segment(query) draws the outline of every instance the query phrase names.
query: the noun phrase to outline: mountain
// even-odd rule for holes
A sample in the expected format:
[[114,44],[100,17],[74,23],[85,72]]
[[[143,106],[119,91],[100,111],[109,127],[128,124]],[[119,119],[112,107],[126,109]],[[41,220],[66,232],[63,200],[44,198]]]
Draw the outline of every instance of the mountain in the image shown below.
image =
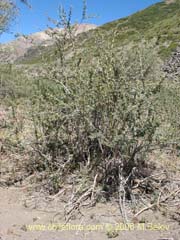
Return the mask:
[[[34,54],[40,54],[40,50],[45,48],[54,44],[54,42],[51,36],[52,33],[59,32],[63,31],[63,29],[59,29],[55,28],[57,29],[49,29],[45,31],[35,33],[31,35],[27,36],[22,35],[15,40],[6,44],[1,44],[0,47],[0,62],[11,62],[11,63],[17,60],[18,59],[20,59],[27,54],[29,50],[30,52],[34,50]],[[74,26],[75,35],[77,35],[90,30],[96,28],[96,25],[92,24],[78,24]]]
[[[180,45],[180,0],[167,0],[153,5],[128,17],[108,23],[96,28],[96,26],[87,24],[83,25],[77,25],[77,33],[76,33],[80,50],[94,47],[96,43],[96,37],[101,36],[104,38],[106,43],[113,41],[115,50],[118,52],[118,48],[124,45],[141,41],[143,39],[149,41],[153,39],[156,43],[161,58],[165,59]],[[31,35],[26,38],[22,37],[10,43],[1,46],[0,57],[1,61],[16,61],[23,63],[34,63],[41,62],[43,57],[51,55],[53,60],[53,40],[44,32]]]
[[[76,41],[81,52],[85,49],[90,50],[96,45],[96,42],[99,37],[104,39],[105,44],[113,42],[114,51],[117,53],[119,48],[125,45],[129,45],[140,42],[143,38],[149,42],[149,41],[153,40],[155,43],[160,56],[163,60],[167,59],[171,54],[180,44],[180,0],[168,0],[153,5],[145,9],[125,18],[110,22],[88,32],[84,33],[78,35],[78,40]],[[38,55],[32,53],[25,56],[27,57],[23,59],[23,62],[30,63],[41,63],[42,59]],[[47,57],[47,51],[49,57],[51,54],[51,60],[53,60],[53,51],[45,49],[44,54],[41,50],[42,55]]]

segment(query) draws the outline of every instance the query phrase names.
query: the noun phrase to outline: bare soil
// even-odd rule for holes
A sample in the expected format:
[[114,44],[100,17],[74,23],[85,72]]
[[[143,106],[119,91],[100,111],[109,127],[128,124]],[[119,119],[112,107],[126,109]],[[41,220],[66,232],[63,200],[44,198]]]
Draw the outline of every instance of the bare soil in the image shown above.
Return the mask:
[[[124,226],[120,217],[118,207],[114,204],[110,203],[106,203],[97,204],[95,207],[83,209],[81,213],[68,223],[70,227],[75,226],[79,224],[92,227],[103,225],[105,228],[96,230],[92,229],[88,231],[76,229],[77,230],[53,230],[53,226],[59,226],[60,224],[64,224],[63,217],[63,203],[58,203],[59,210],[53,210],[52,205],[54,206],[58,204],[54,198],[50,205],[43,206],[43,201],[39,198],[37,206],[31,204],[34,202],[35,196],[28,199],[27,195],[29,190],[24,186],[19,187],[13,187],[5,188],[7,187],[0,188],[0,239],[5,240],[13,240],[17,239],[24,240],[72,240],[70,239],[77,240],[90,240],[95,239],[102,240],[114,237],[117,239],[130,240],[158,240],[163,239],[176,240],[180,239],[180,227],[179,222],[168,219],[157,212],[150,211],[143,214],[143,218],[145,221],[145,229],[137,229],[137,224],[134,230],[122,230]],[[32,230],[28,229],[28,225],[33,226],[41,225],[46,227],[45,229],[37,230],[38,229]],[[121,224],[116,233],[107,227],[115,226],[115,224]],[[161,225],[164,229],[154,230]],[[149,223],[150,229],[146,229]],[[52,228],[48,230],[48,226]]]

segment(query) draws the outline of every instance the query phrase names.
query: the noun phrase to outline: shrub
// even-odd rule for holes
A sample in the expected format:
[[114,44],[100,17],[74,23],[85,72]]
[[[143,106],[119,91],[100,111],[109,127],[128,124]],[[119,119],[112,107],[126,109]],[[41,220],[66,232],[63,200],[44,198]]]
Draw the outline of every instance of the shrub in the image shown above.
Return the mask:
[[[39,171],[59,172],[59,181],[63,182],[66,176],[75,170],[85,166],[93,177],[97,171],[101,177],[100,181],[104,189],[108,191],[110,186],[112,192],[116,191],[119,183],[119,173],[127,177],[135,166],[139,169],[146,164],[145,158],[154,139],[154,135],[158,124],[154,102],[161,85],[162,79],[157,56],[152,44],[148,44],[142,41],[138,46],[133,46],[129,48],[120,49],[117,55],[113,51],[113,43],[105,43],[104,39],[100,36],[96,40],[97,45],[87,51],[80,52],[76,47],[76,40],[72,36],[73,28],[68,28],[66,34],[60,35],[57,42],[57,61],[53,64],[48,66],[47,72],[38,78],[36,88],[34,103],[34,112],[33,116],[36,139],[36,144],[33,146],[36,151],[33,168]],[[67,58],[67,50],[71,49],[71,57]]]

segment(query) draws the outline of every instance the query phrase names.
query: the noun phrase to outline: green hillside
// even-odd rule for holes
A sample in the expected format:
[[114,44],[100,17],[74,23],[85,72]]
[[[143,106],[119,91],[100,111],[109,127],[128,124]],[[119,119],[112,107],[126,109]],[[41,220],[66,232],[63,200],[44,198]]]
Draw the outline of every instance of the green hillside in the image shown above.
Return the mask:
[[124,43],[128,43],[130,41],[137,41],[142,38],[148,39],[149,40],[153,38],[157,38],[157,43],[160,47],[160,52],[163,56],[167,56],[171,51],[175,49],[179,41],[180,37],[180,3],[179,1],[169,4],[163,3],[158,3],[152,6],[129,17],[109,23],[100,28],[107,34],[108,38],[111,38],[111,34],[114,30],[118,31],[116,38],[116,44]]
[[[155,39],[158,50],[160,55],[163,59],[170,55],[171,52],[176,49],[179,43],[180,35],[180,1],[175,2],[170,4],[163,2],[155,4],[144,10],[136,13],[128,17],[111,22],[97,28],[86,33],[80,34],[77,41],[81,49],[89,47],[92,48],[96,43],[97,35],[103,37],[107,43],[112,42],[112,38],[113,39],[115,50],[120,46],[129,44],[132,42],[137,42],[143,39],[150,40]],[[43,57],[47,62],[47,55],[49,60],[53,60],[53,49],[52,48],[48,49],[42,49],[41,54],[37,54],[35,49],[31,50],[26,54],[25,58],[21,59],[21,62],[34,63],[41,62]]]

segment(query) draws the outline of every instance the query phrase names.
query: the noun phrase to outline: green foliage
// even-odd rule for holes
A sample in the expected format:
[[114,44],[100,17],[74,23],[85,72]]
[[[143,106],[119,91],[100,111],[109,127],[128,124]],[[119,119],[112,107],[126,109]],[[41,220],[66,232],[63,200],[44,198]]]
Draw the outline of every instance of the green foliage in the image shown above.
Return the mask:
[[180,139],[180,107],[179,103],[180,99],[180,94],[179,83],[178,81],[176,82],[172,80],[170,82],[169,78],[163,85],[160,92],[159,97],[157,101],[157,105],[159,114],[157,117],[162,121],[161,127],[158,131],[158,137],[160,142],[165,144],[169,144],[173,143],[178,145],[179,147]]
[[[98,38],[96,48],[89,49],[79,56],[72,33],[72,29],[68,30],[67,36],[59,36],[62,41],[57,40],[57,61],[48,66],[47,72],[42,77],[37,79],[34,102],[34,112],[33,117],[36,139],[35,149],[37,154],[34,159],[34,165],[38,171],[58,171],[61,182],[64,176],[83,165],[87,167],[92,175],[98,170],[103,176],[102,183],[105,189],[108,184],[115,190],[118,184],[119,171],[123,171],[124,176],[128,176],[134,167],[140,168],[144,163],[145,157],[154,139],[154,135],[158,124],[154,103],[154,101],[159,91],[162,80],[162,75],[159,69],[158,58],[153,45],[142,42],[140,45],[129,48],[120,49],[118,56],[113,53],[113,43],[104,45],[103,35]],[[73,53],[70,61],[65,57],[66,49],[70,43],[73,47]],[[91,61],[87,63],[87,59],[82,57],[88,55]],[[66,42],[64,37],[67,37]]]
[[25,128],[25,122],[27,121],[28,117],[27,113],[28,105],[29,100],[32,94],[33,84],[22,71],[13,65],[8,64],[6,65],[0,65],[0,109],[4,110],[8,117],[5,120],[3,125],[1,127],[1,117],[0,120],[0,130],[1,134],[0,137],[3,144],[4,149],[8,149],[8,151],[20,152],[28,149],[25,149],[27,140],[25,140],[28,134],[27,133],[31,127],[29,126]]
[[22,98],[27,98],[27,97],[30,93],[31,90],[29,89],[33,86],[27,85],[27,76],[24,75],[21,70],[17,69],[16,67],[11,64],[1,64],[0,67],[0,100],[8,103],[18,101]]
[[17,13],[17,9],[15,4],[14,1],[8,0],[1,0],[0,3],[0,35],[5,31],[7,30],[11,21],[13,20]]

